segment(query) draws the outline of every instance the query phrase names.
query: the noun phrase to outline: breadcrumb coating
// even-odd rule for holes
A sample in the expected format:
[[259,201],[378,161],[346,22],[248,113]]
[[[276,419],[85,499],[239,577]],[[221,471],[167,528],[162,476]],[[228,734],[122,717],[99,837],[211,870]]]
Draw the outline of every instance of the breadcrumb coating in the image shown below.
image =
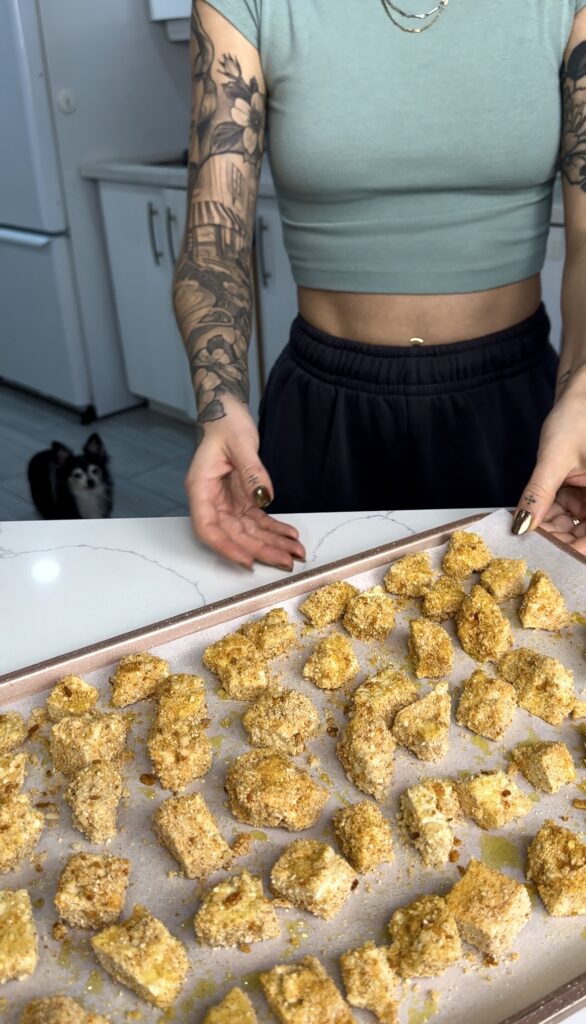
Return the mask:
[[397,713],[392,728],[392,734],[397,742],[411,751],[421,760],[434,762],[442,759],[448,753],[451,703],[447,682],[440,682],[430,693],[404,708]]
[[348,777],[361,791],[373,796],[378,801],[384,800],[388,795],[394,771],[394,762],[395,742],[383,718],[374,717],[368,708],[362,707],[355,712],[350,719],[337,746],[338,758]]
[[328,791],[318,785],[305,770],[298,767],[285,756],[271,749],[255,749],[236,758],[229,767],[226,778],[226,789],[231,811],[238,820],[257,827],[282,827],[292,831],[300,831],[311,827],[318,819],[329,797]]
[[529,919],[531,912],[531,901],[526,887],[507,876],[475,860],[471,860],[465,873],[448,894],[445,901],[455,918],[462,938],[489,956],[499,957],[510,949],[517,936]]
[[459,725],[466,727],[475,733],[492,740],[500,740],[508,728],[512,723],[517,705],[517,694],[515,689],[510,683],[498,678],[491,678],[481,670],[476,670],[464,684],[456,712],[456,720]]
[[117,834],[117,810],[122,794],[122,777],[119,767],[113,764],[98,761],[92,763],[75,775],[66,792],[66,800],[73,813],[73,825],[92,843],[105,843]]
[[80,1003],[68,996],[56,995],[32,1000],[24,1009],[21,1019],[19,1024],[110,1024],[109,1019],[93,1012],[85,1010]]
[[432,867],[440,867],[449,862],[449,856],[454,844],[454,834],[450,823],[462,815],[456,788],[450,780],[429,778],[423,782],[409,788],[402,794],[400,804],[400,820],[405,827],[411,841],[420,854],[424,865]]
[[348,709],[351,714],[363,708],[368,709],[372,715],[383,718],[387,726],[391,726],[398,711],[417,700],[419,692],[417,685],[401,670],[387,667],[358,686],[353,692],[351,696]]
[[315,628],[321,628],[342,619],[348,603],[351,598],[359,593],[358,589],[346,581],[336,581],[320,588],[309,595],[299,606],[299,610]]
[[242,721],[250,742],[255,747],[273,748],[283,753],[297,756],[305,751],[307,742],[317,734],[320,723],[319,714],[311,700],[303,694],[291,689],[280,689],[265,693],[248,708],[242,717]]
[[422,597],[434,579],[429,552],[424,551],[406,555],[395,562],[390,566],[384,578],[385,587],[389,593],[411,598]]
[[452,577],[445,575],[441,575],[426,592],[423,598],[422,609],[425,616],[435,621],[441,621],[454,618],[460,608],[465,595],[465,591],[461,583]]
[[200,793],[168,798],[157,809],[154,816],[155,831],[159,839],[180,864],[186,877],[192,879],[204,879],[221,868],[229,866],[233,858],[232,851],[219,830],[217,822]]
[[17,796],[23,786],[26,774],[27,760],[27,755],[23,751],[15,754],[10,753],[0,756],[0,802]]
[[267,1002],[281,1024],[354,1024],[354,1019],[347,1004],[318,959],[308,955],[296,963],[277,965],[267,972],[260,974],[260,981]]
[[91,714],[63,718],[52,726],[50,741],[50,752],[54,769],[71,778],[94,761],[100,761],[117,764],[121,762],[126,749],[128,723],[126,718],[117,713],[102,714],[95,712]]
[[464,600],[456,617],[456,627],[461,646],[466,653],[479,662],[491,661],[496,662],[509,650],[513,642],[511,626],[494,599],[483,587],[475,585]]
[[509,822],[529,813],[533,806],[531,799],[522,792],[510,775],[502,771],[492,771],[473,776],[458,783],[457,790],[463,812],[474,820],[479,827],[486,830],[501,828]]
[[525,589],[525,578],[527,570],[526,560],[518,559],[497,558],[492,560],[480,576],[480,583],[499,604],[523,593]]
[[381,586],[375,586],[369,590],[359,593],[350,599],[347,605],[343,620],[343,624],[348,633],[355,638],[364,641],[384,641],[395,625],[395,605],[385,592]]
[[156,918],[143,906],[137,904],[128,919],[121,924],[114,924],[91,938],[91,945],[100,964],[115,980],[129,988],[143,999],[160,1009],[167,1009],[173,1005],[183,985],[190,967],[190,963],[184,945],[170,933],[162,922]]
[[254,1008],[247,995],[238,988],[233,988],[224,998],[221,1002],[207,1012],[203,1020],[203,1024],[257,1024],[257,1018]]
[[20,712],[10,711],[5,713],[0,713],[0,755],[10,752],[23,743],[27,736],[27,726]]
[[549,793],[556,793],[564,786],[576,780],[576,771],[570,751],[563,742],[550,741],[518,745],[512,752],[513,760],[527,780],[537,789]]
[[526,875],[528,881],[533,881],[548,912],[554,917],[586,914],[586,846],[576,833],[549,819],[544,822],[528,848]]
[[321,689],[329,690],[338,689],[351,680],[359,673],[360,667],[353,650],[351,642],[348,638],[337,633],[333,633],[320,641],[304,666],[302,672],[303,677],[312,681]]
[[285,608],[274,608],[259,619],[247,623],[240,628],[239,632],[250,640],[265,659],[269,660],[290,653],[297,638],[295,625],[291,622]]
[[570,617],[563,596],[546,574],[540,570],[533,574],[531,580],[519,609],[519,617],[523,628],[556,631],[570,624]]
[[45,820],[42,812],[32,807],[28,795],[21,794],[0,803],[0,874],[4,874],[17,868],[22,860],[32,852],[39,840],[44,827]]
[[157,699],[157,722],[160,727],[165,728],[172,727],[178,720],[189,719],[196,725],[202,726],[208,720],[208,710],[207,706],[204,681],[196,675],[184,674],[174,674],[166,677],[156,693]]
[[455,531],[451,536],[442,561],[442,568],[447,575],[460,579],[466,579],[476,572],[482,572],[488,565],[492,559],[492,555],[485,542],[479,535],[466,531]]
[[212,765],[212,747],[209,739],[202,728],[192,718],[180,718],[170,725],[161,725],[157,717],[149,734],[147,745],[154,773],[158,778],[162,787],[176,793],[181,791],[191,782],[206,775]]
[[288,906],[307,911],[326,920],[332,918],[339,912],[358,883],[356,873],[347,861],[338,855],[328,844],[315,840],[299,839],[286,848],[273,866],[270,876],[270,884],[273,894]]
[[273,902],[264,895],[261,879],[243,871],[240,875],[229,878],[219,883],[205,895],[200,908],[195,917],[194,924],[198,944],[215,948],[237,946],[241,944],[252,944],[278,937],[282,929],[275,911]]
[[99,694],[97,689],[86,682],[78,676],[69,675],[62,678],[55,686],[48,697],[46,705],[48,716],[54,723],[65,717],[86,714],[94,710],[98,700]]
[[445,899],[434,894],[422,897],[395,911],[389,924],[391,942],[389,957],[391,965],[402,978],[435,976],[442,973],[462,956],[461,942],[456,921]]
[[560,725],[572,710],[575,704],[573,673],[567,669],[557,660],[526,648],[518,648],[505,655],[498,664],[499,674],[515,687],[519,705],[530,713],[537,716],[552,725]]
[[333,824],[336,839],[345,858],[358,873],[366,873],[385,863],[393,862],[394,856],[392,833],[390,825],[377,805],[366,800],[345,808],[341,808],[334,813]]
[[413,663],[416,678],[437,678],[447,675],[452,671],[453,663],[453,646],[449,634],[438,624],[423,617],[409,621],[409,629],[408,650]]
[[340,956],[340,969],[347,999],[350,1004],[359,1008],[370,1010],[381,1024],[398,1024],[398,1001],[396,997],[398,978],[389,961],[389,952],[387,948],[375,946],[373,942],[367,942],[361,947],[349,950]]
[[253,700],[266,690],[270,682],[269,674],[266,662],[252,641],[240,632],[228,635],[206,648],[203,655],[203,663],[218,679],[230,698],[238,700]]
[[112,687],[111,704],[115,707],[124,707],[151,696],[156,692],[157,688],[168,673],[168,662],[148,652],[142,652],[123,657],[117,666],[114,674],[110,681]]
[[26,889],[11,890],[0,890],[0,984],[13,980],[23,980],[35,971],[38,959],[37,944],[37,936],[29,894]]
[[62,920],[73,927],[85,929],[104,927],[115,922],[123,910],[130,873],[130,861],[125,858],[108,855],[78,853],[69,857],[60,875],[55,898],[55,904]]

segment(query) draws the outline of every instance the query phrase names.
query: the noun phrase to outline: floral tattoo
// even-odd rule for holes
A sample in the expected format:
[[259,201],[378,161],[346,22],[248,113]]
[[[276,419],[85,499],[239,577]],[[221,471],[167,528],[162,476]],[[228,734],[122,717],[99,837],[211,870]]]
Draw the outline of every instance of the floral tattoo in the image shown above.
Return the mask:
[[560,170],[565,180],[570,184],[576,185],[586,192],[586,42],[581,42],[574,48],[567,61],[562,68],[561,75],[563,113],[562,138],[560,157]]
[[187,222],[182,253],[174,271],[174,309],[189,357],[198,411],[198,444],[204,436],[204,424],[225,417],[224,396],[230,394],[246,405],[249,395],[248,348],[252,326],[253,296],[250,263],[256,197],[265,136],[265,97],[255,77],[246,82],[239,59],[227,52],[217,62],[213,44],[202,25],[195,2],[192,15],[192,67],[193,113],[191,123]]

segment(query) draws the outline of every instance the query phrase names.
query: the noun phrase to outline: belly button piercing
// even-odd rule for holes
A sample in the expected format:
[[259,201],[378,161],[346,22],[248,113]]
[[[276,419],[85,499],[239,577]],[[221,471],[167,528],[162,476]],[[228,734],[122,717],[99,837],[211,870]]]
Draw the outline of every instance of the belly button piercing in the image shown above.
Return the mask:
[[410,344],[414,346],[420,346],[425,344],[424,339],[419,337],[414,337],[410,338]]

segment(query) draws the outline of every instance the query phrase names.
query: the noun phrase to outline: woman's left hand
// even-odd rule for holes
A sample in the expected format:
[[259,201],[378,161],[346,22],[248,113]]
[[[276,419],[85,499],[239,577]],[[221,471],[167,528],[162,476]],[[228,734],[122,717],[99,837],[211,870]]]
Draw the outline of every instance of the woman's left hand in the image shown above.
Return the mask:
[[542,427],[536,466],[519,502],[513,524],[513,533],[524,533],[539,526],[586,555],[586,367],[581,367],[569,379],[555,405]]

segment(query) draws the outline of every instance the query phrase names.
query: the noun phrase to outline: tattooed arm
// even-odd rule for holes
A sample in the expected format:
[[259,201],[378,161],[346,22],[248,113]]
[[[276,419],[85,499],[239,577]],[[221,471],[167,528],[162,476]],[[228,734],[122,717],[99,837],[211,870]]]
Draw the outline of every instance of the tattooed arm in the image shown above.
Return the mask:
[[258,433],[248,410],[248,354],[253,312],[251,257],[254,218],[265,131],[265,92],[259,53],[230,23],[202,0],[193,0],[191,27],[192,89],[192,118],[190,139],[187,218],[181,253],[175,271],[173,291],[174,308],[189,360],[198,411],[195,455],[185,481],[196,536],[220,553],[250,568],[255,559],[290,569],[293,558],[305,556],[294,529],[267,516],[256,504],[268,504],[273,486],[258,457]]
[[563,181],[566,233],[566,255],[562,292],[563,343],[559,366],[556,402],[542,429],[536,468],[519,504],[517,523],[522,523],[521,531],[540,525],[586,554],[586,9],[576,16],[561,72],[562,108],[563,116],[560,158],[560,169]]

